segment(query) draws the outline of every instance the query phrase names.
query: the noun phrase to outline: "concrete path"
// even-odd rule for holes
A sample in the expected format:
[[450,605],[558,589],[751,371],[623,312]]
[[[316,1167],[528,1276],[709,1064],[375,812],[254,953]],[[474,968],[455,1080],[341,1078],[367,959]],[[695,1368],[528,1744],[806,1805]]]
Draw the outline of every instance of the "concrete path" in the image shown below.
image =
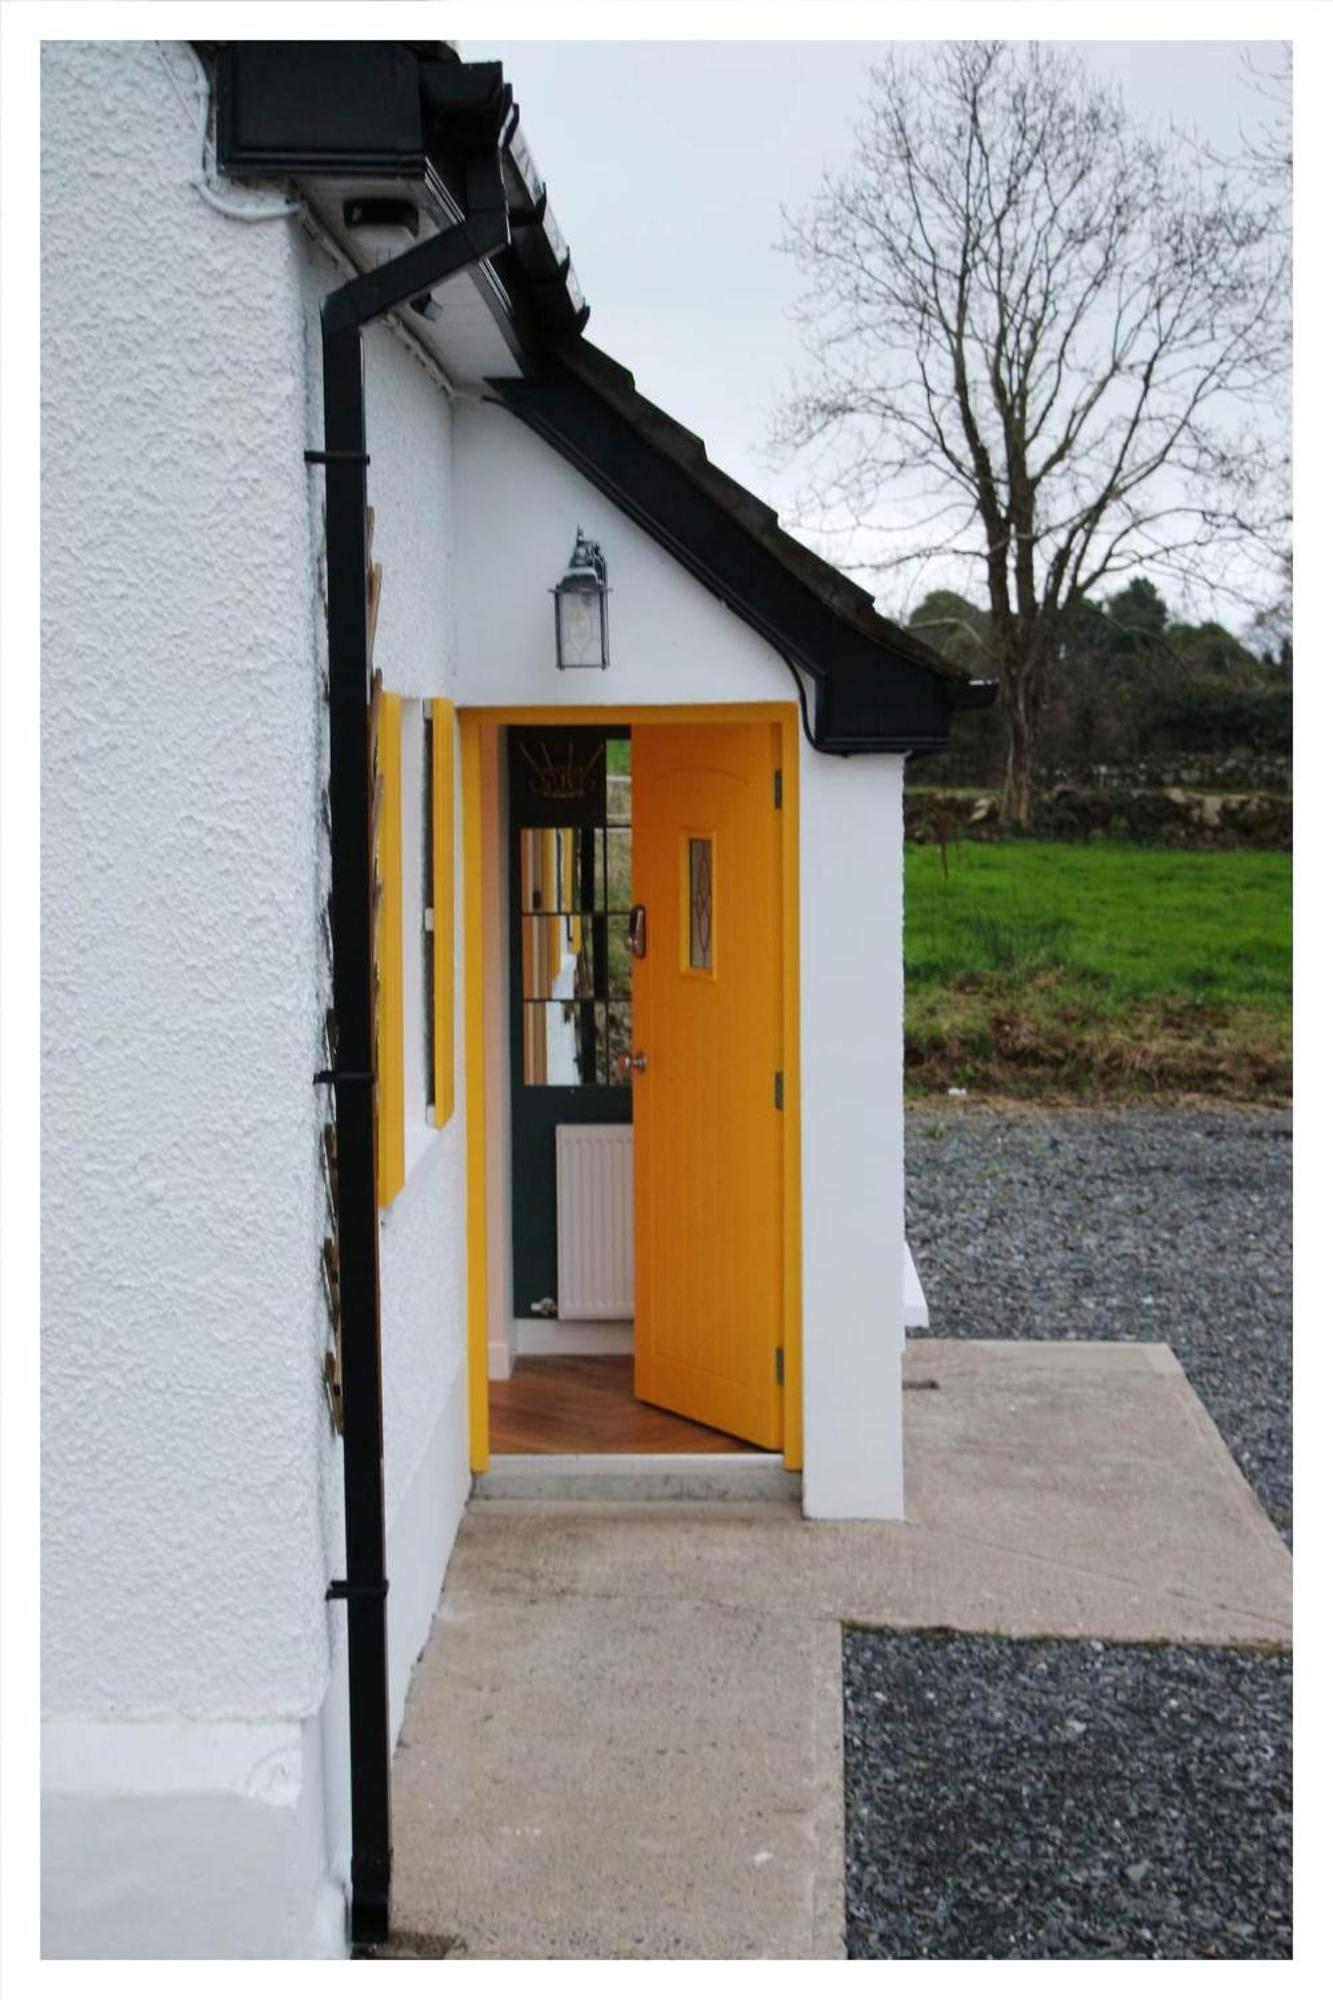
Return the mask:
[[473,1502],[461,1530],[432,1638],[415,1672],[394,1771],[395,1921],[400,1930],[484,1957],[837,1957],[842,1955],[841,1629],[843,1622],[1130,1639],[1289,1643],[1290,1559],[1167,1348],[1143,1345],[912,1341],[907,1360],[908,1521],[902,1524],[806,1523],[791,1506]]

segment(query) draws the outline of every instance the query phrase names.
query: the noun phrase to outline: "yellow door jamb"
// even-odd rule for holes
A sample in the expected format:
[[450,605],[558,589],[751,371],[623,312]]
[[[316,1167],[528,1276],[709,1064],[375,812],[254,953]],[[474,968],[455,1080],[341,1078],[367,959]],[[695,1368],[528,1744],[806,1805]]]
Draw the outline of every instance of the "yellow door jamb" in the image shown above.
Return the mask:
[[485,1010],[483,940],[483,825],[481,767],[481,724],[474,711],[459,709],[463,799],[464,1002],[467,1238],[467,1355],[470,1455],[473,1472],[485,1471],[489,1459],[486,1129]]

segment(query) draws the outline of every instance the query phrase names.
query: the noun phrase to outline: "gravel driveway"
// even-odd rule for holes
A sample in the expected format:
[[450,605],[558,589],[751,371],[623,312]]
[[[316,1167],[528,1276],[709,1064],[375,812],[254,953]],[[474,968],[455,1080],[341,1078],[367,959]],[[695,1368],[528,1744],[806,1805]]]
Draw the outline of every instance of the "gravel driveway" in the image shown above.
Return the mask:
[[1101,1111],[1002,1111],[953,1104],[946,1110],[911,1107],[907,1121],[907,1232],[928,1302],[932,1337],[1162,1341],[1171,1346],[1239,1464],[1285,1539],[1291,1540],[1291,1115],[1284,1111],[1221,1108]]
[[1281,1958],[1291,1955],[1291,1656],[1222,1649],[849,1630],[845,1635],[848,1951],[852,1958]]
[[[1228,1649],[849,1630],[844,1639],[848,1952],[859,1958],[1271,1958],[1291,1955],[1291,1657]],[[1163,1341],[1170,1345],[1280,1532],[1291,1541],[1291,1119],[1267,1110],[1005,1111],[956,1106],[908,1111],[907,1226],[937,1337]]]

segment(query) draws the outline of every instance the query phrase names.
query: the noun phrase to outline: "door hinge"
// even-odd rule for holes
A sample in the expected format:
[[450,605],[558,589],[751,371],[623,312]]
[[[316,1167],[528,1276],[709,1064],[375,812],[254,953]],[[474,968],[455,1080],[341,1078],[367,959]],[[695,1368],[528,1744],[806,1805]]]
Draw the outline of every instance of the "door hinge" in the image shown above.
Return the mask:
[[784,1109],[785,1097],[785,1088],[784,1071],[777,1070],[774,1077],[774,1100],[775,1108],[780,1111]]
[[778,1386],[785,1386],[785,1350],[783,1346],[778,1346],[775,1351],[775,1381]]
[[783,774],[781,769],[775,769],[774,774],[774,805],[776,809],[781,809],[783,804]]

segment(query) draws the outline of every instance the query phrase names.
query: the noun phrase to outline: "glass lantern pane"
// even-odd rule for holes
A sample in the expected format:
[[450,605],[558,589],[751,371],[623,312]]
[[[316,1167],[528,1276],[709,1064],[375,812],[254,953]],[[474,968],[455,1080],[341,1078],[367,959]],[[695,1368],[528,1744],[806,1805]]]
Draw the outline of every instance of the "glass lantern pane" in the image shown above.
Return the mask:
[[561,664],[565,667],[601,667],[603,660],[601,632],[602,599],[596,590],[561,590],[557,596]]

